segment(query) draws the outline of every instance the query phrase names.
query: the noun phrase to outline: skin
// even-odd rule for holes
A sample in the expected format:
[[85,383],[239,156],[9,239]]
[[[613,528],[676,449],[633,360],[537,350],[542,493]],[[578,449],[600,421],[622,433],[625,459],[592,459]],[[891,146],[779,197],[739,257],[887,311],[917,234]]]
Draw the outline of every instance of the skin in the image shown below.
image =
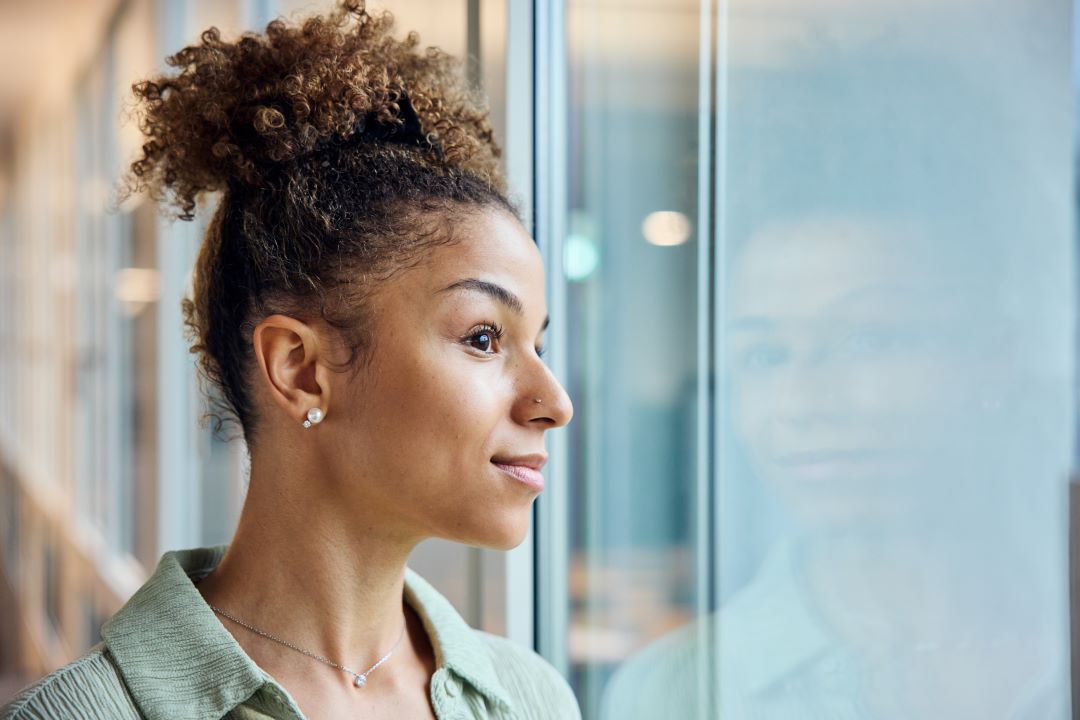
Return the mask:
[[[351,686],[351,677],[223,620],[244,650],[289,691],[307,717],[432,718],[428,683],[436,665],[431,644],[415,613],[403,602],[404,570],[409,554],[422,540],[437,537],[490,548],[510,549],[524,540],[538,491],[493,464],[493,459],[539,464],[544,452],[544,432],[567,424],[573,413],[570,399],[538,354],[547,320],[543,265],[536,245],[518,221],[499,209],[485,209],[452,218],[456,241],[430,250],[423,262],[390,278],[374,295],[374,345],[370,361],[357,373],[339,371],[347,352],[328,328],[280,315],[265,318],[252,333],[258,369],[252,383],[259,414],[257,440],[253,443],[250,487],[234,539],[218,569],[198,585],[208,602],[299,646],[358,670],[366,669],[392,647],[407,620],[407,637],[390,660],[371,675],[362,691]],[[309,430],[301,426],[309,408],[324,410],[326,419]],[[496,285],[517,300],[494,297]],[[501,325],[500,339],[485,325]]]

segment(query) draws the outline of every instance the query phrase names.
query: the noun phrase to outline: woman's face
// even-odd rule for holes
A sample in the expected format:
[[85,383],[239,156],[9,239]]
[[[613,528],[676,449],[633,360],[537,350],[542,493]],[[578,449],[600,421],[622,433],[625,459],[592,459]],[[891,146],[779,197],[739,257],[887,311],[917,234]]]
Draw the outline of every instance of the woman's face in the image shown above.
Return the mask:
[[544,273],[538,248],[518,221],[501,210],[487,209],[453,221],[457,242],[433,248],[418,266],[395,274],[373,297],[373,348],[371,360],[355,377],[342,373],[326,420],[316,431],[334,429],[336,484],[367,520],[398,530],[407,538],[439,537],[486,547],[509,548],[521,543],[527,531],[533,501],[541,490],[539,470],[546,458],[544,432],[565,425],[573,415],[570,399],[540,357],[547,320]]
[[734,428],[755,470],[807,530],[913,530],[918,523],[937,522],[933,514],[971,506],[970,493],[979,491],[963,485],[980,438],[980,415],[997,384],[1002,356],[980,333],[988,326],[986,312],[960,272],[949,269],[916,235],[885,224],[838,219],[781,225],[754,236],[734,267],[728,336]]

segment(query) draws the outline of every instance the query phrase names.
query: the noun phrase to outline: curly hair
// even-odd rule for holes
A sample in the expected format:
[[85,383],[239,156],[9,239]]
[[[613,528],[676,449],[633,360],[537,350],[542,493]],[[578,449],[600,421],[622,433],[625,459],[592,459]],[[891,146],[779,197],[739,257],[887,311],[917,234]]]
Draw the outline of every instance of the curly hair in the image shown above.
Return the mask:
[[313,16],[296,25],[275,19],[263,34],[247,33],[230,43],[213,27],[202,33],[201,41],[166,59],[176,72],[134,84],[140,128],[146,137],[141,157],[131,164],[126,192],[143,192],[175,208],[180,219],[191,220],[202,195],[220,191],[220,200],[209,225],[196,263],[192,297],[183,302],[185,322],[203,375],[211,381],[218,428],[232,418],[251,444],[256,421],[249,379],[254,357],[250,333],[260,319],[278,311],[307,321],[318,317],[339,331],[351,352],[348,366],[361,367],[372,346],[369,297],[383,279],[421,259],[426,248],[453,241],[452,217],[494,206],[519,216],[507,197],[486,103],[466,85],[460,61],[433,47],[420,52],[417,33],[395,40],[391,14],[369,15],[362,0],[349,0],[328,16]]

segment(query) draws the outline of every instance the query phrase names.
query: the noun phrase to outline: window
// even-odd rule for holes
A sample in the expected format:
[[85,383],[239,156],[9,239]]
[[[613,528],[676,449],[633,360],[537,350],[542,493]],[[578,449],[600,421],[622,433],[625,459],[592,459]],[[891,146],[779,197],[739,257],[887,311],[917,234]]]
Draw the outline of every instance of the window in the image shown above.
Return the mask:
[[565,495],[544,497],[547,514],[561,518],[570,541],[565,553],[541,539],[549,583],[568,576],[564,595],[544,598],[551,621],[541,631],[554,658],[564,657],[587,718],[1066,717],[1068,709],[1064,507],[1076,411],[1073,390],[1075,304],[1071,45],[1069,8],[1047,3],[929,3],[639,2],[630,6],[570,0],[564,12],[541,13],[538,31],[553,93],[536,97],[562,125],[539,132],[560,159],[542,166],[538,177],[554,198],[538,218],[556,264],[562,368],[578,412],[566,435]]
[[[1045,1],[543,0],[386,0],[401,30],[470,60],[464,71],[487,91],[513,194],[546,259],[551,322],[547,358],[576,403],[574,422],[549,436],[549,478],[529,540],[509,555],[427,542],[411,560],[475,625],[534,646],[568,676],[588,720],[616,718],[1063,717],[1068,715],[1065,481],[1075,457],[1076,273],[1071,8]],[[76,78],[72,99],[19,119],[0,153],[9,189],[0,188],[0,403],[21,413],[0,415],[5,566],[30,608],[19,647],[46,647],[49,622],[61,630],[61,647],[76,650],[140,583],[165,549],[228,542],[244,497],[245,448],[196,425],[205,411],[179,313],[209,212],[193,223],[170,223],[139,202],[107,214],[108,190],[139,143],[138,134],[118,122],[129,83],[214,24],[227,36],[273,19],[332,7],[333,0],[163,1],[120,4]],[[23,492],[28,482],[44,482],[57,492]]]

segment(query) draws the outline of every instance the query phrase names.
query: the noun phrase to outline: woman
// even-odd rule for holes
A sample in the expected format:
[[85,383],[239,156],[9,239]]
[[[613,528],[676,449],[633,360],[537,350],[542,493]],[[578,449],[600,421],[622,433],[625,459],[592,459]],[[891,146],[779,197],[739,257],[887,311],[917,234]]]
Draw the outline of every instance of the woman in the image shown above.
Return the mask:
[[239,423],[251,454],[251,480],[232,545],[165,554],[154,575],[102,630],[103,642],[81,659],[27,689],[4,710],[3,718],[575,718],[580,714],[566,681],[533,652],[468,627],[446,600],[405,566],[413,547],[430,536],[505,550],[523,541],[533,502],[543,486],[544,432],[570,421],[572,404],[539,356],[547,322],[541,257],[505,196],[487,111],[467,93],[454,61],[438,51],[417,52],[417,36],[394,40],[390,16],[372,16],[356,1],[329,17],[308,19],[301,27],[273,21],[264,34],[224,43],[214,28],[169,60],[178,72],[136,85],[147,141],[132,169],[132,188],[168,198],[188,220],[205,192],[222,193],[197,263],[193,297],[184,307],[203,369],[218,391],[226,416]]

